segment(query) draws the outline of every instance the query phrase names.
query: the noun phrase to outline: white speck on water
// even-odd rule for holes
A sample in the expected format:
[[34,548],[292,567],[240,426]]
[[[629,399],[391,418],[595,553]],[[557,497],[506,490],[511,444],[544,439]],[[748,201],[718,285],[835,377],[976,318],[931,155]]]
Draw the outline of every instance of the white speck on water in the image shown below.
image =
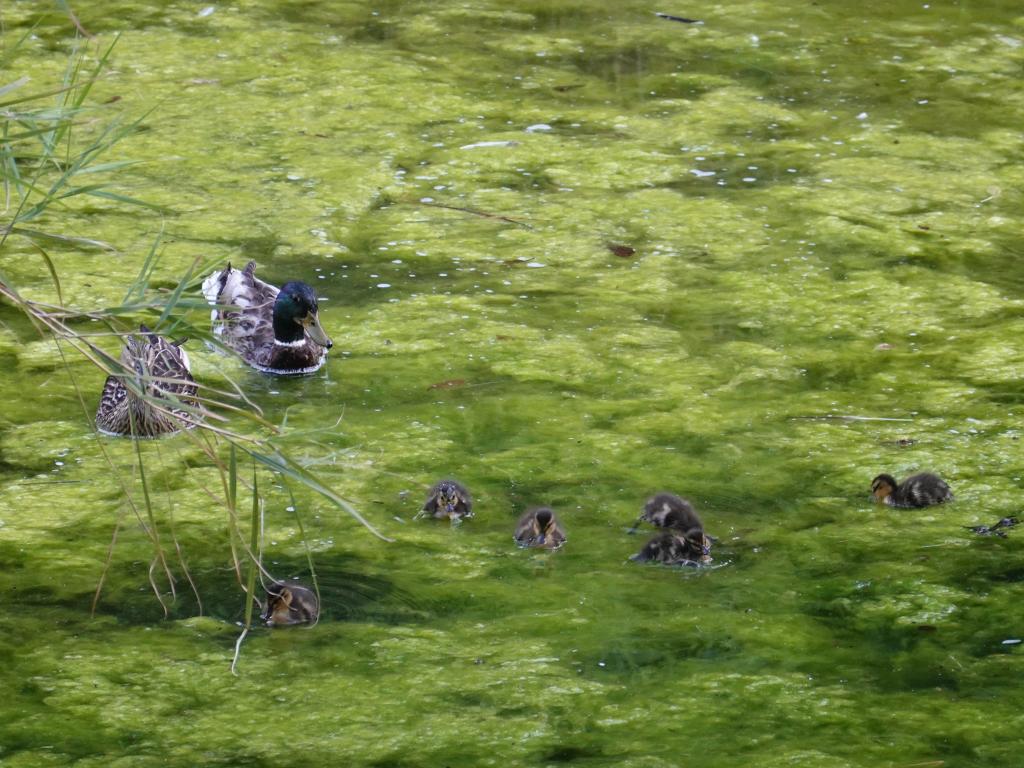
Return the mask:
[[421,199],[420,197],[420,202],[425,203],[431,203],[435,200],[431,197],[422,197]]
[[860,112],[856,117],[856,119],[860,120],[864,120],[868,118],[868,113],[866,112]]
[[1018,638],[1011,638],[1002,641],[1002,645],[1014,645],[1021,644],[1022,640]]
[[709,171],[704,171],[697,169],[691,169],[690,173],[700,178],[715,176],[717,172]]
[[376,287],[384,289],[392,287],[391,286],[391,284],[387,283],[378,283]]
[[531,268],[539,268],[546,267],[547,265],[539,262],[531,261],[526,264],[526,267]]
[[485,141],[477,142],[461,146],[460,149],[470,149],[492,147],[508,147],[517,146],[519,142],[510,140],[496,140],[494,141]]
[[552,126],[545,124],[542,123],[538,124],[534,124],[527,127],[525,131],[529,133],[540,132],[545,132],[553,130]]
[[211,16],[216,10],[215,6],[206,6],[197,12],[197,16],[201,18],[205,18]]

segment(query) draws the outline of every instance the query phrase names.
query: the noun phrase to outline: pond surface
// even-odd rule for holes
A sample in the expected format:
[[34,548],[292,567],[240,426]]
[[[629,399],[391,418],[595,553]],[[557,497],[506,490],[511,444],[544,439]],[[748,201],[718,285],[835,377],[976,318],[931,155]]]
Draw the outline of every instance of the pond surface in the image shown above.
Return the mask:
[[[795,766],[1018,766],[1023,748],[1024,529],[982,538],[963,528],[1021,514],[1024,296],[1021,262],[1024,17],[1017,2],[766,3],[655,7],[639,1],[134,3],[71,3],[82,25],[105,45],[120,33],[108,70],[87,102],[97,122],[145,117],[112,158],[142,161],[117,172],[116,189],[171,210],[163,214],[102,201],[51,213],[50,227],[115,244],[116,252],[51,248],[68,304],[85,309],[118,305],[162,230],[154,289],[172,287],[199,258],[198,274],[255,259],[265,280],[307,279],[322,297],[322,322],[336,343],[322,371],[306,379],[268,379],[191,341],[195,377],[218,387],[236,380],[274,423],[288,426],[283,442],[394,542],[384,543],[323,499],[260,474],[266,504],[265,560],[274,576],[310,580],[305,545],[311,549],[325,609],[317,627],[251,632],[234,676],[228,671],[243,611],[215,469],[187,436],[142,444],[163,536],[175,536],[203,603],[202,614],[170,544],[178,591],[166,618],[148,583],[152,549],[124,498],[138,491],[133,445],[91,431],[104,374],[82,359],[61,357],[12,306],[0,305],[0,578],[5,610],[0,617],[0,765],[20,766]],[[666,489],[690,498],[717,539],[710,569],[647,568],[627,561],[646,538],[625,535],[647,496]],[[1,81],[28,75],[39,92],[60,82],[75,36],[66,14],[18,0],[0,10],[5,50],[34,27]],[[957,493],[953,504],[921,511],[874,507],[867,496],[873,476],[937,471]],[[456,476],[474,492],[477,516],[460,526],[412,519],[434,480]],[[510,534],[524,508],[550,504],[569,532],[566,548],[553,554],[516,550]],[[11,239],[0,252],[4,272],[27,297],[54,300],[49,274],[31,246]],[[120,525],[97,614],[89,611],[118,520]],[[701,25],[659,19],[652,10],[698,16]]]

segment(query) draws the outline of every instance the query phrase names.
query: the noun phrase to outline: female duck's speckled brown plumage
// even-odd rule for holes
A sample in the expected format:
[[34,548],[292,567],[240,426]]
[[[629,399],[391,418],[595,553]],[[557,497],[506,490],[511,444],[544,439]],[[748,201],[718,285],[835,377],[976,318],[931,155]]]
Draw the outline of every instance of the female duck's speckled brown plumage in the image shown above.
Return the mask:
[[891,475],[881,474],[875,477],[871,486],[871,493],[877,502],[896,507],[918,508],[950,501],[954,498],[949,485],[939,477],[931,473],[920,473],[907,478],[900,484]]
[[553,510],[547,507],[540,507],[526,511],[518,522],[514,534],[514,540],[520,547],[538,547],[552,549],[558,549],[566,542],[567,538]]
[[269,626],[286,626],[295,624],[316,622],[319,616],[319,603],[314,591],[296,583],[274,582],[266,588],[267,596],[267,606],[261,617]]
[[[151,437],[193,427],[198,417],[195,412],[190,413],[180,406],[196,407],[195,396],[198,389],[190,372],[188,356],[181,347],[182,341],[169,343],[142,324],[139,335],[129,335],[119,358],[125,372],[108,376],[102,393],[95,420],[98,429],[105,434]],[[133,377],[134,386],[147,397],[141,397],[125,385],[125,376]]]
[[263,372],[282,375],[296,375],[312,373],[323,365],[332,342],[320,326],[317,299],[309,285],[298,281],[288,282],[279,289],[254,277],[255,262],[251,262],[242,270],[233,269],[229,263],[223,270],[210,274],[202,284],[203,294],[210,304],[217,305],[211,314],[214,332],[226,346],[236,351],[246,363]]
[[450,479],[439,481],[433,486],[423,507],[417,517],[449,518],[453,523],[473,516],[472,507],[472,500],[468,490],[462,484]]

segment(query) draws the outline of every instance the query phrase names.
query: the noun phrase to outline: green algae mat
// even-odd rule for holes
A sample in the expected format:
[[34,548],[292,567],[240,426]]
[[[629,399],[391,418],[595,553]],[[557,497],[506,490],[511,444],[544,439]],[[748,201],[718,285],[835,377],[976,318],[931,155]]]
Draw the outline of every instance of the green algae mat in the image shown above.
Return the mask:
[[[187,275],[194,302],[202,274],[255,259],[266,281],[307,280],[320,295],[321,321],[335,343],[324,368],[308,378],[267,378],[193,340],[186,342],[197,381],[223,390],[237,384],[282,433],[279,445],[345,498],[391,542],[376,538],[340,507],[260,466],[264,565],[277,578],[317,579],[324,609],[316,627],[250,630],[233,676],[230,666],[245,610],[217,468],[186,434],[133,444],[95,434],[91,421],[105,375],[86,360],[42,337],[13,304],[0,302],[0,766],[536,766],[889,768],[1021,765],[1024,527],[982,537],[965,528],[1021,514],[1024,389],[1024,149],[1024,10],[1012,2],[737,3],[693,6],[573,0],[434,2],[70,2],[80,33],[63,4],[15,0],[0,7],[1,87],[25,77],[33,94],[60,88],[76,49],[92,62],[117,41],[77,120],[75,139],[138,120],[96,178],[151,209],[93,196],[50,208],[37,226],[110,246],[44,242],[67,304],[84,311],[118,306],[157,242],[150,292],[161,297]],[[706,568],[644,566],[628,561],[647,538],[626,534],[648,496],[664,489],[690,498],[717,540]],[[867,492],[874,475],[936,471],[956,492],[953,503],[914,511],[872,505]],[[50,271],[30,238],[9,237],[0,248],[0,270],[25,298],[57,303]],[[519,551],[511,539],[516,519],[534,504],[555,508],[569,538],[559,552]],[[433,482],[451,475],[471,488],[476,516],[460,525],[414,518]],[[153,564],[150,525],[161,532],[176,592]],[[141,455],[155,517],[136,516]],[[247,510],[252,463],[241,459],[240,507]],[[16,190],[4,185],[0,226],[17,210]],[[180,311],[201,328],[210,314],[198,304]]]

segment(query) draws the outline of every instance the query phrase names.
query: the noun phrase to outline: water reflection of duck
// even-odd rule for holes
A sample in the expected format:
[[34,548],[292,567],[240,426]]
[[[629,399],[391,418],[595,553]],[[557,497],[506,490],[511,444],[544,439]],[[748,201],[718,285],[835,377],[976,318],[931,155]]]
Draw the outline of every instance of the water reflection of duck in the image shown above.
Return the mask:
[[284,626],[317,621],[319,614],[319,604],[316,594],[307,587],[292,583],[275,582],[266,588],[267,596],[266,610],[260,617],[270,626]]
[[255,278],[255,262],[251,262],[242,270],[233,269],[229,263],[222,271],[212,273],[203,281],[202,290],[207,302],[218,306],[212,312],[214,333],[219,336],[225,345],[239,354],[246,363],[263,372],[283,375],[306,374],[316,371],[324,362],[332,342],[320,325],[317,299],[311,287],[303,282],[294,281],[284,284],[281,289]]
[[923,507],[948,501],[954,498],[949,485],[939,477],[931,473],[920,473],[907,478],[900,484],[890,475],[882,473],[873,479],[871,486],[871,493],[877,502],[897,507]]
[[448,518],[454,523],[473,516],[472,509],[472,500],[469,492],[466,487],[454,480],[448,479],[436,483],[431,489],[421,511],[416,517]]
[[538,547],[552,549],[558,549],[566,542],[567,538],[559,523],[553,510],[547,507],[540,507],[526,511],[518,522],[514,534],[514,540],[520,547]]
[[688,533],[677,530],[663,531],[652,538],[637,554],[633,555],[630,559],[639,562],[647,562],[651,561],[671,565],[689,564],[696,565],[710,562],[710,540],[697,528]]
[[[182,341],[170,343],[141,324],[140,329],[141,336],[129,335],[119,358],[124,374],[108,376],[102,393],[95,420],[98,429],[105,434],[150,437],[195,426],[186,419],[196,417],[174,405],[195,406],[196,385],[190,371],[188,356],[181,347]],[[135,372],[135,385],[146,395],[142,398],[126,386],[124,378]]]

